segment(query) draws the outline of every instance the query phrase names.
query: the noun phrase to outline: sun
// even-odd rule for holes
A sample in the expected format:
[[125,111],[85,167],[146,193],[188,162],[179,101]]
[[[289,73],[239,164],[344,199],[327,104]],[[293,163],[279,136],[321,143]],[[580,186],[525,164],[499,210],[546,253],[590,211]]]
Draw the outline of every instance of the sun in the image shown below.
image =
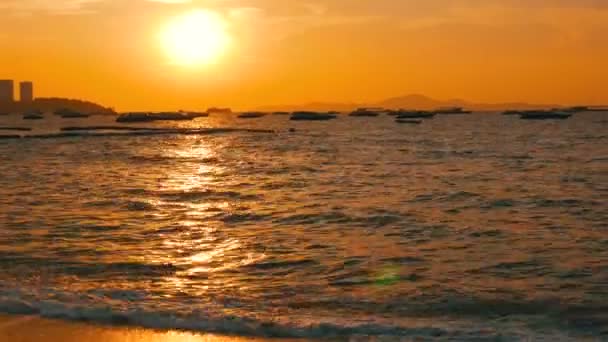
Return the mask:
[[226,27],[226,23],[219,14],[205,10],[194,10],[176,18],[170,22],[164,29],[161,34],[161,39],[162,47],[172,63],[187,66],[192,66],[210,64],[217,61],[226,50],[229,44],[230,39]]

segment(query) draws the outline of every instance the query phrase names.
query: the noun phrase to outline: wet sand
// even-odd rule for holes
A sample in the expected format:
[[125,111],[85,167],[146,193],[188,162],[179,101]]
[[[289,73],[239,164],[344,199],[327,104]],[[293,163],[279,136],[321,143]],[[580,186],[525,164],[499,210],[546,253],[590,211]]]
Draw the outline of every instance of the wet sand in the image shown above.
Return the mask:
[[108,326],[93,324],[46,319],[36,316],[0,315],[0,341],[25,342],[36,342],[40,341],[51,342],[79,342],[83,341],[94,342],[193,342],[243,342],[247,341],[262,342],[275,342],[304,341],[297,340],[226,336],[211,334],[202,334],[179,331],[166,331],[127,327]]

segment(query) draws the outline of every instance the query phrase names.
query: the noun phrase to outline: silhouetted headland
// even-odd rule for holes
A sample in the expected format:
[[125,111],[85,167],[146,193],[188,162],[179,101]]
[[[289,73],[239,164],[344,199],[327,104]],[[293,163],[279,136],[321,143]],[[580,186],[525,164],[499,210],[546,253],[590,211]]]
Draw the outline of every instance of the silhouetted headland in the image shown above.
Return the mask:
[[49,112],[55,112],[61,110],[67,110],[80,113],[89,114],[106,114],[108,115],[117,113],[112,108],[106,107],[92,102],[76,99],[54,98],[37,98],[30,102],[4,102],[0,103],[0,112],[5,113],[24,113],[28,112],[39,111],[44,113]]

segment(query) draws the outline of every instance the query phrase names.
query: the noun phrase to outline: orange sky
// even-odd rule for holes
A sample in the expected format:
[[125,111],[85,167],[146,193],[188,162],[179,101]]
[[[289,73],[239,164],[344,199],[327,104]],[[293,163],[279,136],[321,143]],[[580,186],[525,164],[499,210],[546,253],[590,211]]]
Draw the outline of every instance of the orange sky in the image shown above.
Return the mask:
[[[608,104],[608,1],[603,0],[194,0],[0,0],[0,79],[34,80],[37,97],[55,96],[87,99],[123,110],[204,109],[210,106],[228,106],[241,109],[265,105],[306,103],[312,101],[367,102],[410,93],[420,93],[440,99],[459,98],[480,102],[524,101],[538,103],[585,104]],[[161,29],[174,18],[194,9],[212,10],[224,19],[231,39],[230,49],[214,64],[195,67],[180,66],[170,62],[159,41]]]

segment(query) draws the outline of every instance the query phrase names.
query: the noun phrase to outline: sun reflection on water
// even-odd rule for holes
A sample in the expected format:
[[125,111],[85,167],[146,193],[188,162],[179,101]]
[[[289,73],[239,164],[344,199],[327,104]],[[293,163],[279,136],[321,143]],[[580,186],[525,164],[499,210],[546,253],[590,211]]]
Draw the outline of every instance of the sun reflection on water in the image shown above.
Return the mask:
[[[164,279],[165,285],[181,291],[195,291],[202,295],[217,286],[228,286],[227,280],[221,273],[255,263],[266,258],[264,253],[253,252],[247,244],[237,238],[226,238],[225,232],[219,231],[222,227],[221,217],[232,213],[241,205],[238,198],[225,191],[225,186],[230,179],[223,177],[227,168],[218,162],[223,154],[219,146],[215,146],[211,140],[199,140],[194,142],[190,139],[186,139],[180,144],[174,144],[162,151],[165,157],[180,160],[159,181],[158,190],[161,195],[155,206],[159,208],[165,207],[176,218],[172,224],[173,229],[161,234],[162,248],[169,259],[163,257],[156,260],[157,263],[168,263],[178,267],[178,271]],[[189,288],[195,279],[207,278],[205,287],[198,284],[196,289]],[[178,207],[180,214],[175,214]]]
[[201,252],[191,256],[191,259],[193,267],[189,269],[187,273],[191,275],[199,273],[211,273],[223,271],[244,266],[263,260],[266,256],[262,253],[245,253],[241,251],[244,246],[238,239],[231,239],[214,245],[211,250]]

